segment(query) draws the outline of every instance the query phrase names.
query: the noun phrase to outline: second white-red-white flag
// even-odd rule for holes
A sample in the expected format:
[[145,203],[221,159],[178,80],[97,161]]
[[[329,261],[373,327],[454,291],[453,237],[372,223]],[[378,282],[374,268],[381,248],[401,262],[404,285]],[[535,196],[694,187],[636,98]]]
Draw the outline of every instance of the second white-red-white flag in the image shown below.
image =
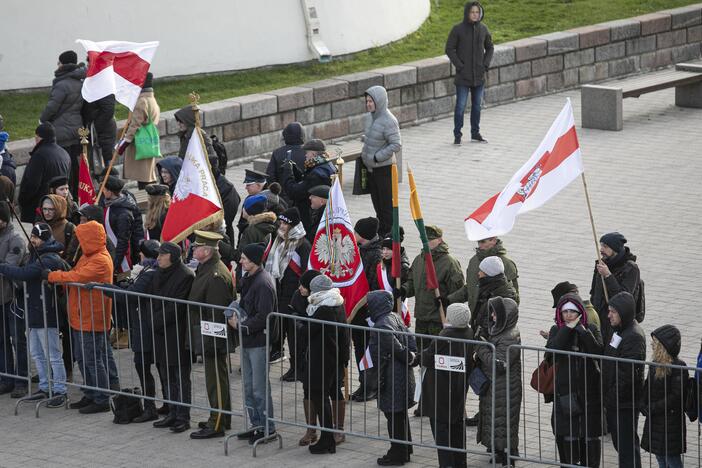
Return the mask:
[[564,107],[550,128],[542,142],[526,163],[517,171],[503,190],[489,199],[465,219],[465,229],[469,240],[475,241],[505,234],[512,230],[517,216],[540,207],[579,176],[583,171],[582,157],[576,132],[571,104],[569,98]]

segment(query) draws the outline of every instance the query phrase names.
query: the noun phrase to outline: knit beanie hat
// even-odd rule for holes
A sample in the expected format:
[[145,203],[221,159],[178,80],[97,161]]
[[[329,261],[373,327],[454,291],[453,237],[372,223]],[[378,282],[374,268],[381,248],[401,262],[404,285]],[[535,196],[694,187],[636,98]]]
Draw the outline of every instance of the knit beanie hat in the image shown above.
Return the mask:
[[125,185],[124,181],[113,175],[109,175],[105,184],[105,188],[110,191],[114,193],[120,193]]
[[1,203],[0,201],[0,220],[5,222],[9,224],[11,221],[11,213],[10,208],[7,202],[6,201],[2,201]]
[[36,129],[34,133],[38,136],[43,140],[50,140],[55,139],[55,130],[52,124],[48,122],[41,123]]
[[353,230],[365,239],[370,240],[374,238],[377,234],[379,223],[377,218],[373,217],[368,217],[357,220]]
[[265,251],[266,246],[262,243],[253,243],[247,245],[242,249],[242,253],[253,263],[257,265],[261,265]]
[[565,282],[558,283],[551,291],[552,296],[554,300],[553,304],[553,308],[557,307],[557,304],[561,297],[568,293],[574,293],[577,289],[576,285],[567,281],[563,281]]
[[6,143],[9,139],[9,135],[8,133],[4,131],[0,131],[0,151],[2,151],[5,149],[5,145]]
[[257,194],[246,198],[243,205],[243,209],[246,210],[247,214],[252,216],[263,213],[265,209],[267,202],[267,197],[261,194]]
[[313,279],[310,284],[310,291],[313,293],[329,290],[333,288],[333,284],[330,278],[324,275],[320,274]]
[[480,271],[482,271],[488,276],[492,277],[496,276],[500,274],[504,274],[504,266],[503,262],[500,257],[494,256],[489,256],[482,260],[479,266]]
[[307,270],[301,275],[300,280],[300,285],[306,289],[310,290],[311,281],[318,276],[322,274],[316,270]]
[[449,305],[446,310],[446,317],[447,321],[452,327],[457,328],[467,328],[469,325],[471,311],[468,305],[464,303],[455,303]]
[[281,221],[286,223],[292,226],[298,225],[301,221],[301,216],[299,211],[297,207],[291,207],[283,212],[283,213],[279,215],[278,219]]
[[31,235],[40,238],[43,242],[49,241],[52,237],[52,231],[49,225],[45,223],[41,222],[35,224],[32,229]]
[[78,59],[77,54],[75,51],[71,50],[64,52],[60,54],[58,60],[62,65],[71,64],[77,64]]
[[160,250],[160,241],[153,239],[146,239],[141,242],[139,246],[139,250],[145,257],[153,259],[157,258]]
[[681,334],[678,328],[672,325],[663,325],[652,332],[651,336],[656,338],[665,349],[668,354],[673,358],[677,358],[680,352],[681,344]]
[[617,232],[612,232],[604,235],[600,238],[600,243],[604,243],[616,252],[620,252],[623,248],[627,241],[627,240],[621,233]]

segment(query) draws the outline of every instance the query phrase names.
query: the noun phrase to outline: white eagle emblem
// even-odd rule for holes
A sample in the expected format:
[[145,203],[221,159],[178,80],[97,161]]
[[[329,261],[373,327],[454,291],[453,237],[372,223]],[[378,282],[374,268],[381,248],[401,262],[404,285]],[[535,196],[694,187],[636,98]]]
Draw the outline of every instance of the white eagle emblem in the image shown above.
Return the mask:
[[349,234],[343,235],[340,229],[336,228],[332,231],[331,241],[326,234],[321,234],[318,240],[315,244],[315,254],[318,258],[320,262],[326,266],[320,269],[320,272],[327,273],[332,277],[339,278],[347,275],[353,273],[353,264],[355,257],[355,246],[354,241]]

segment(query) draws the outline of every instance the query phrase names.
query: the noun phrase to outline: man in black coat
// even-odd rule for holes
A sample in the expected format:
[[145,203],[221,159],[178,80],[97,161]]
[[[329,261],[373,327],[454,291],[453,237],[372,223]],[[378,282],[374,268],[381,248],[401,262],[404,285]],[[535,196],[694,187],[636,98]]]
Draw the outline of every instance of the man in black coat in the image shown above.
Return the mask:
[[[105,227],[107,236],[115,245],[114,270],[117,277],[130,271],[138,248],[138,243],[134,238],[139,226],[136,217],[138,210],[132,198],[123,193],[124,182],[113,175],[108,177],[104,190],[106,211],[105,218]],[[141,229],[141,239],[143,239],[143,223]],[[140,222],[142,216],[138,214]]]
[[[637,403],[642,395],[645,364],[637,364],[608,360],[604,360],[602,364],[603,369],[602,386],[608,429],[611,434],[614,447],[618,452],[619,467],[633,467],[637,468],[641,466],[639,437],[637,433],[639,410]],[[635,319],[635,300],[629,292],[621,292],[610,298],[608,319],[613,330],[610,341],[605,344],[605,357],[620,358],[642,361],[646,359],[646,344],[644,332]]]
[[231,182],[223,175],[219,171],[219,163],[217,157],[210,156],[209,160],[223,206],[226,234],[232,246],[235,241],[233,223],[237,213],[241,200],[240,196]]
[[71,161],[67,151],[56,143],[55,129],[51,123],[42,123],[35,130],[35,146],[31,152],[29,161],[26,165],[19,192],[19,204],[21,211],[21,222],[34,223],[37,214],[36,210],[41,199],[49,193],[49,181],[58,176],[68,176],[71,169]]
[[330,186],[326,185],[319,185],[308,189],[310,209],[310,222],[309,220],[310,230],[306,228],[307,238],[312,244],[316,235],[329,198]]
[[[82,108],[82,117],[86,128],[90,129],[92,124],[97,135],[96,142],[101,151],[102,159],[105,167],[109,166],[114,149],[117,129],[114,116],[116,97],[112,94],[90,103],[85,101]],[[93,141],[95,141],[95,135],[93,135]]]
[[455,83],[456,89],[456,102],[454,116],[454,144],[461,144],[465,108],[469,91],[471,95],[471,108],[470,112],[471,130],[471,140],[479,142],[487,142],[481,135],[479,126],[481,106],[484,87],[484,77],[491,63],[494,48],[490,32],[482,22],[484,15],[484,9],[478,1],[466,3],[464,11],[464,20],[453,27],[448,37],[445,48],[445,52],[456,69]]
[[[288,160],[294,164],[300,172],[304,171],[305,156],[305,152],[302,148],[304,141],[304,127],[298,122],[291,122],[283,129],[282,133],[285,145],[274,150],[266,170],[268,183],[272,183],[276,182],[283,185],[283,172],[285,161]],[[290,204],[291,200],[287,193],[283,190],[281,194],[287,203]]]
[[[609,298],[621,292],[626,291],[633,295],[635,301],[640,299],[640,272],[636,261],[637,257],[631,253],[629,247],[625,246],[627,239],[617,231],[603,235],[600,239],[600,252],[603,260],[597,263],[594,271],[590,293],[592,304],[595,308],[600,318],[603,342],[608,343],[612,333],[612,329],[607,318],[609,311],[604,289],[605,285]],[[640,323],[644,318],[634,315]]]

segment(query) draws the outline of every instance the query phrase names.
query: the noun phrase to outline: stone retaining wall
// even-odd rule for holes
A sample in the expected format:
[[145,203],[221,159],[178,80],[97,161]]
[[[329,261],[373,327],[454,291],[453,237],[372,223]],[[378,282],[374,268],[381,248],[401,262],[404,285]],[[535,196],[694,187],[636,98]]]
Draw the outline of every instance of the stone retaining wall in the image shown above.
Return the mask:
[[[389,107],[403,125],[411,125],[447,116],[453,112],[455,90],[452,76],[455,72],[446,55],[398,65],[340,76],[298,86],[234,98],[202,105],[203,125],[209,133],[216,134],[225,144],[231,161],[248,159],[268,153],[282,144],[281,129],[289,122],[298,121],[305,125],[308,138],[320,138],[327,141],[352,137],[361,133],[365,116],[364,91],[372,85],[383,85],[388,89]],[[584,84],[652,70],[700,57],[702,52],[702,3],[691,6],[528,38],[497,45],[487,78],[485,100],[486,104],[497,104],[563,90]],[[161,113],[160,127],[164,155],[178,151],[177,124],[171,111]],[[20,165],[26,163],[32,140],[12,142],[10,148]]]

